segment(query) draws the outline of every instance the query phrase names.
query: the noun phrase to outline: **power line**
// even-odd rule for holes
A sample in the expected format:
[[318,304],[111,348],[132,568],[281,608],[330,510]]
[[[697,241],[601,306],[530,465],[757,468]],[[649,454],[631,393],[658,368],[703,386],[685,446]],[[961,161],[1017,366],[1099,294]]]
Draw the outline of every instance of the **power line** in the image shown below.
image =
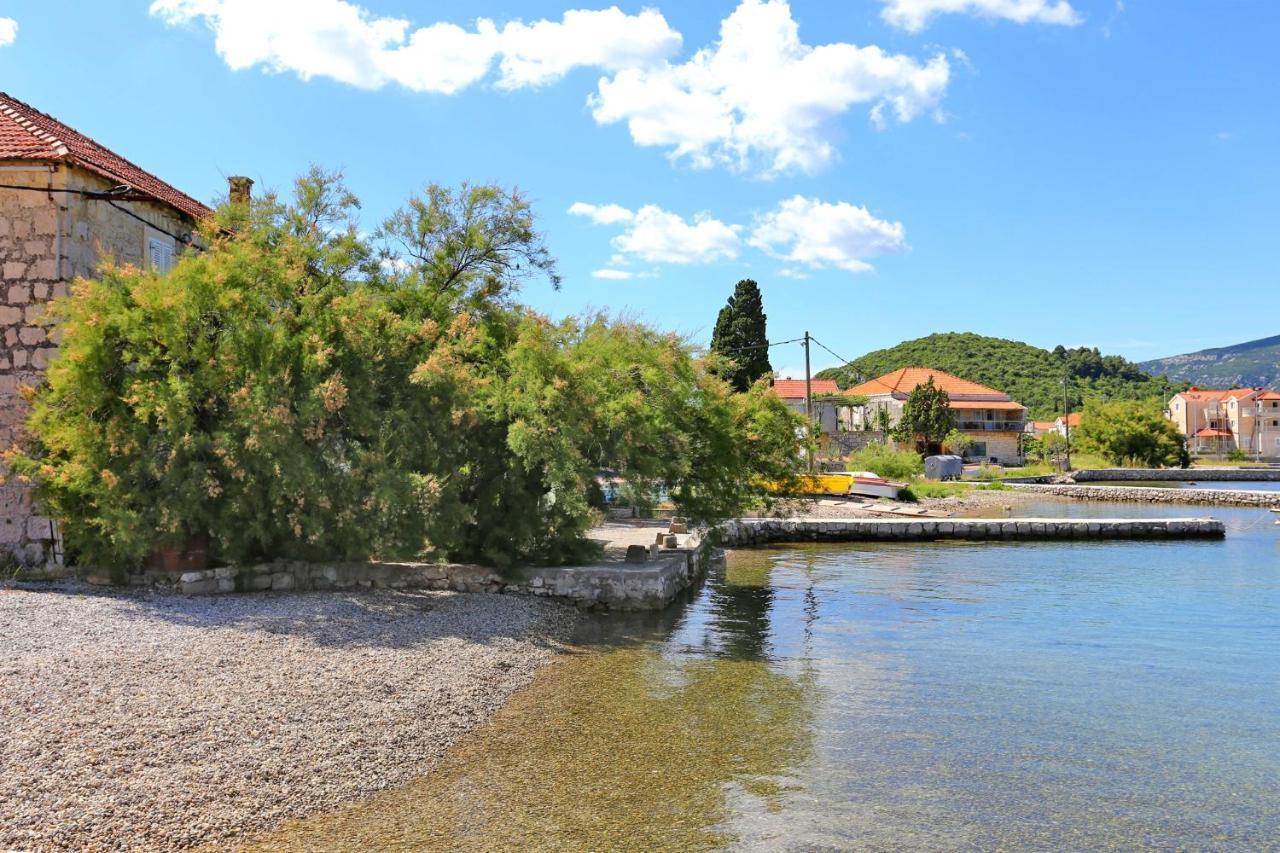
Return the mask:
[[817,339],[810,336],[810,340],[838,359],[843,364],[847,365],[851,360],[843,357],[836,353],[820,341]]
[[788,340],[763,344],[751,345],[725,350],[716,350],[709,348],[713,351],[723,355],[739,352],[760,349],[765,349],[783,345],[801,342],[804,338],[797,338]]

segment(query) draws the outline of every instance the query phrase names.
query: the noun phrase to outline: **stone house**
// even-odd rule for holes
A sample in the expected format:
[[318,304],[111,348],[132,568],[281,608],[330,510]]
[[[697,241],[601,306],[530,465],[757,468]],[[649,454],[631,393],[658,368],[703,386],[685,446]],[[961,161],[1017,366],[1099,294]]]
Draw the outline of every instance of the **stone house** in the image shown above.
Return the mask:
[[[26,411],[18,388],[41,383],[44,369],[57,352],[56,332],[49,333],[40,323],[46,301],[66,294],[74,277],[91,275],[100,260],[108,256],[119,262],[167,269],[179,253],[192,244],[196,222],[211,212],[208,207],[70,127],[0,91],[0,303],[0,447],[9,447],[18,436]],[[56,525],[33,507],[29,488],[19,482],[7,481],[0,485],[0,563],[11,560],[30,565],[58,559]]]
[[1194,387],[1174,395],[1167,403],[1166,414],[1187,439],[1189,450],[1195,455],[1225,455],[1236,450],[1251,456],[1269,459],[1280,458],[1280,393],[1256,388],[1239,388],[1223,390],[1206,390]]
[[907,367],[886,374],[845,391],[849,396],[865,396],[868,402],[851,413],[853,429],[869,428],[876,423],[876,410],[888,410],[890,425],[896,425],[901,418],[903,406],[912,390],[932,378],[935,384],[947,393],[955,416],[956,428],[974,442],[965,455],[965,459],[1017,466],[1023,462],[1022,439],[1026,426],[1026,408],[1002,392],[936,369],[919,367]]

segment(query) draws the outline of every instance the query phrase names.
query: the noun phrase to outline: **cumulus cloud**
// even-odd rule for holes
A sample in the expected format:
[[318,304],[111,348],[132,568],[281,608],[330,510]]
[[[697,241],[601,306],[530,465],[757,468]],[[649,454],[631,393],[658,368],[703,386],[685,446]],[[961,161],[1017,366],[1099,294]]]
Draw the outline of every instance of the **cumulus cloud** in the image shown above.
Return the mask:
[[1074,26],[1082,23],[1083,19],[1067,0],[882,0],[884,6],[880,16],[891,25],[913,33],[922,31],[932,17],[943,14],[967,14],[982,17],[1008,20],[1021,24],[1038,23]]
[[617,268],[637,259],[653,263],[688,264],[737,259],[745,245],[760,250],[768,256],[791,264],[777,274],[797,280],[809,277],[803,269],[838,269],[858,273],[872,269],[869,258],[908,251],[903,224],[879,219],[862,207],[843,202],[831,203],[798,195],[780,202],[773,210],[756,217],[750,229],[738,224],[728,224],[705,212],[688,219],[650,204],[634,212],[615,204],[599,205],[577,202],[568,211],[600,225],[622,225],[622,231],[610,240],[616,254],[610,259],[609,267],[592,273],[598,278],[621,279],[643,277]]
[[879,219],[865,208],[844,202],[829,203],[797,195],[780,203],[776,209],[756,219],[747,243],[774,257],[813,268],[833,267],[852,272],[861,272],[873,269],[866,259],[880,255],[903,252],[908,249],[903,224]]
[[568,210],[568,214],[587,217],[597,224],[606,225],[629,221],[634,217],[633,212],[617,204],[596,205],[582,202],[575,202]]
[[767,176],[790,170],[817,171],[836,157],[829,124],[856,105],[867,105],[872,121],[881,128],[892,118],[903,123],[935,110],[949,83],[950,67],[943,53],[923,62],[905,55],[888,53],[878,47],[840,43],[812,46],[802,43],[787,0],[744,0],[721,24],[719,41],[693,55],[687,62],[638,64],[601,79],[589,103],[598,124],[625,123],[635,144],[667,148],[670,157],[700,167],[722,164],[741,171],[760,165]]
[[18,28],[18,24],[14,19],[5,17],[0,17],[0,47],[5,47],[13,44],[16,39]]
[[602,268],[591,272],[594,278],[606,280],[625,280],[655,278],[657,274],[650,272],[636,272],[611,268]]
[[508,88],[544,85],[583,65],[618,71],[634,64],[657,62],[679,50],[681,38],[655,9],[628,16],[616,8],[566,11],[561,21],[511,22],[500,28],[491,19],[479,18],[471,30],[442,21],[415,28],[404,18],[378,16],[346,0],[154,0],[149,11],[172,26],[202,21],[214,32],[216,51],[233,70],[262,66],[274,72],[292,72],[304,79],[323,77],[370,90],[396,83],[414,91],[452,94],[483,79],[498,61],[497,86]]
[[[620,254],[613,259],[614,263],[636,259],[656,263],[683,264],[707,263],[736,258],[741,248],[740,226],[729,225],[705,213],[695,215],[691,221],[654,205],[646,205],[634,212],[616,205],[595,205],[578,202],[570,207],[570,214],[585,216],[598,224],[626,223],[623,232],[611,239],[611,245]],[[608,211],[605,218],[601,218],[601,211]]]

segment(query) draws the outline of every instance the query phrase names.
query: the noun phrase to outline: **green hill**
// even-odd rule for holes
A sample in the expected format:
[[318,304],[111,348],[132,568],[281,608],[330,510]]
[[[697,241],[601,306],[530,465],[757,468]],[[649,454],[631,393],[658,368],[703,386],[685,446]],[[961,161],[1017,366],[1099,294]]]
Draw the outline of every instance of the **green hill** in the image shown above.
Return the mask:
[[913,366],[932,367],[1001,390],[1028,407],[1031,419],[1050,419],[1063,411],[1063,375],[1071,376],[1073,411],[1086,398],[1099,395],[1111,399],[1167,398],[1187,384],[1144,373],[1136,364],[1116,355],[1103,356],[1096,348],[1056,348],[1050,351],[1021,342],[967,333],[938,333],[869,353],[846,365],[821,371],[818,377],[835,379],[844,389],[896,369]]
[[1231,346],[1211,349],[1144,362],[1139,367],[1150,373],[1188,382],[1207,388],[1256,387],[1275,388],[1280,385],[1280,335]]

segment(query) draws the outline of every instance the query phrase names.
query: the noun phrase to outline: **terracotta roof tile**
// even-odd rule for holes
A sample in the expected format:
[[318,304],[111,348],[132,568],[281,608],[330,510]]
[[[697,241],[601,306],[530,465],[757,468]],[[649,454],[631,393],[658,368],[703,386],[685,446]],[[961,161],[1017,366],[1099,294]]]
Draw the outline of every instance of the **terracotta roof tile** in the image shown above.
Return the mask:
[[1203,428],[1195,433],[1193,437],[1203,437],[1228,438],[1232,436],[1232,432],[1228,429],[1208,428]]
[[211,212],[207,206],[61,122],[0,91],[0,159],[66,163],[84,168],[118,183],[127,185],[137,192],[167,204],[193,219],[204,217]]
[[949,407],[956,410],[986,410],[1009,411],[1022,411],[1025,407],[1018,403],[1009,400],[997,401],[965,400],[950,400]]
[[[805,399],[805,380],[780,379],[775,380],[772,387],[775,393],[784,399]],[[810,381],[813,395],[841,394],[842,393],[835,380],[814,379]]]
[[934,378],[934,383],[952,396],[990,397],[1003,400],[1009,400],[1008,395],[991,388],[936,369],[920,367],[910,367],[897,370],[871,380],[847,391],[852,394],[872,395],[889,393],[908,394],[916,387],[927,382],[930,377]]

